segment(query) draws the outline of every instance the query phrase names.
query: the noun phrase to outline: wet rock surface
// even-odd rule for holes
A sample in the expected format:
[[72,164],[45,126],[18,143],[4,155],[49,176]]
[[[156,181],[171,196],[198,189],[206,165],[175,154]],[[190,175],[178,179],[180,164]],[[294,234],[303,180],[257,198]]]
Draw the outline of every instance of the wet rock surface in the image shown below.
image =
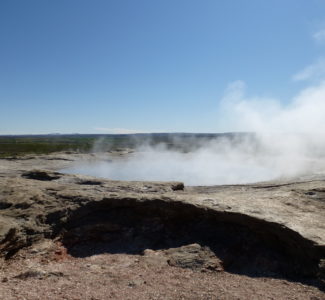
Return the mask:
[[[84,159],[94,159],[90,156],[57,154],[21,160],[2,160],[0,170],[0,254],[8,265],[27,249],[29,254],[44,257],[51,256],[58,260],[74,259],[78,260],[105,255],[123,255],[141,258],[142,268],[174,268],[209,274],[229,273],[254,278],[278,278],[302,283],[306,280],[322,294],[324,275],[325,243],[325,180],[319,180],[277,182],[246,185],[195,187],[186,187],[180,182],[129,182],[113,181],[85,176],[63,174],[56,171]],[[21,269],[13,278],[24,282],[30,280],[70,280],[63,271],[51,270],[43,271],[36,268]],[[144,284],[144,279],[130,280],[130,289]],[[100,267],[93,267],[92,273],[101,271]]]

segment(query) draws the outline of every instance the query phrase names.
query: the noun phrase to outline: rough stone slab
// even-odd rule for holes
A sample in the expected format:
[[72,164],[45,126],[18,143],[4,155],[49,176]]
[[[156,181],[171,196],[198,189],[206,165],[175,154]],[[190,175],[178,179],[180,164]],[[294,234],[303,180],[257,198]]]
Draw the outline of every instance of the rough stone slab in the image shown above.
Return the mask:
[[[55,156],[47,156],[18,160],[2,160],[0,170],[0,242],[2,254],[7,256],[22,247],[44,238],[54,238],[77,212],[82,218],[83,208],[92,209],[107,206],[118,206],[133,207],[140,203],[153,206],[170,207],[171,210],[198,211],[202,215],[214,215],[223,222],[235,223],[247,227],[261,235],[273,237],[283,244],[288,251],[301,257],[308,257],[312,260],[321,262],[325,256],[325,180],[316,180],[293,182],[201,187],[183,187],[182,183],[172,182],[133,182],[113,181],[85,176],[61,174],[55,171],[80,159],[77,155],[69,157],[60,155],[59,159]],[[46,167],[45,171],[34,168]]]

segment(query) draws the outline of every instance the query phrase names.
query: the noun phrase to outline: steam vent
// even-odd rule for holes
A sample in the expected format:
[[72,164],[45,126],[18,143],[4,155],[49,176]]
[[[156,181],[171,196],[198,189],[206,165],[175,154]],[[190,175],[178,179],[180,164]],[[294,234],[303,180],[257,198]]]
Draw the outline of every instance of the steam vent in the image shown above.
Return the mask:
[[[264,288],[268,279],[280,285],[286,281],[288,293],[291,288],[290,284],[306,289],[321,299],[325,274],[325,180],[311,180],[292,182],[270,182],[262,184],[189,187],[180,182],[137,182],[115,181],[79,175],[68,175],[56,171],[86,157],[86,155],[53,155],[1,161],[3,167],[0,171],[0,205],[1,209],[0,228],[0,239],[2,263],[1,279],[3,283],[1,294],[6,295],[6,284],[13,282],[18,286],[31,284],[31,290],[39,288],[43,284],[75,283],[74,278],[82,275],[99,280],[118,281],[117,286],[125,284],[128,289],[135,289],[139,286],[151,286],[154,294],[156,280],[150,272],[164,276],[174,271],[180,283],[186,285],[194,278],[198,285],[202,284],[202,289],[209,287],[212,294],[218,281],[231,282],[232,278],[244,278],[245,285],[257,285]],[[77,264],[81,269],[76,272]],[[280,300],[284,294],[278,294]],[[118,271],[113,269],[118,264]],[[88,299],[104,299],[100,297]]]

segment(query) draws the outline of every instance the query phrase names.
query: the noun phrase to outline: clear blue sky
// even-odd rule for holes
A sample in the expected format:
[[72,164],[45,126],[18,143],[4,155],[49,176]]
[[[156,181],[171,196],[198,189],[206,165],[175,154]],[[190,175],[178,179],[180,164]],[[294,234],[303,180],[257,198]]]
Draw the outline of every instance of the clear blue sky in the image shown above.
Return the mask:
[[49,133],[57,132],[66,133],[141,132],[163,131],[174,132],[210,132],[227,131],[227,128],[218,128],[217,120],[220,116],[219,104],[229,83],[238,80],[244,81],[248,87],[248,93],[260,97],[275,97],[284,103],[306,85],[305,81],[292,79],[295,74],[322,57],[324,51],[325,29],[325,1],[319,0],[236,0],[54,0],[0,0],[0,134]]

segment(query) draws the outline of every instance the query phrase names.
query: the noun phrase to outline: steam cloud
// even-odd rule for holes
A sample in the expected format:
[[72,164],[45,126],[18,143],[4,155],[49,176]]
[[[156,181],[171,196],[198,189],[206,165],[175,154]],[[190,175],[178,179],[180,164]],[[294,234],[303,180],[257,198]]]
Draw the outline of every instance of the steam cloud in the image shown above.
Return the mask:
[[286,105],[275,99],[249,98],[245,96],[246,85],[241,81],[237,81],[229,85],[221,102],[220,111],[222,116],[219,126],[234,132],[254,132],[254,135],[239,135],[231,139],[225,137],[202,141],[194,140],[190,142],[196,144],[193,150],[186,153],[176,150],[172,150],[161,144],[156,146],[140,145],[132,155],[122,159],[115,159],[110,162],[98,161],[89,165],[85,164],[69,170],[69,172],[80,173],[119,180],[182,181],[188,185],[210,185],[248,183],[316,174],[325,174],[325,140],[324,136],[325,122],[325,81],[304,89]]

